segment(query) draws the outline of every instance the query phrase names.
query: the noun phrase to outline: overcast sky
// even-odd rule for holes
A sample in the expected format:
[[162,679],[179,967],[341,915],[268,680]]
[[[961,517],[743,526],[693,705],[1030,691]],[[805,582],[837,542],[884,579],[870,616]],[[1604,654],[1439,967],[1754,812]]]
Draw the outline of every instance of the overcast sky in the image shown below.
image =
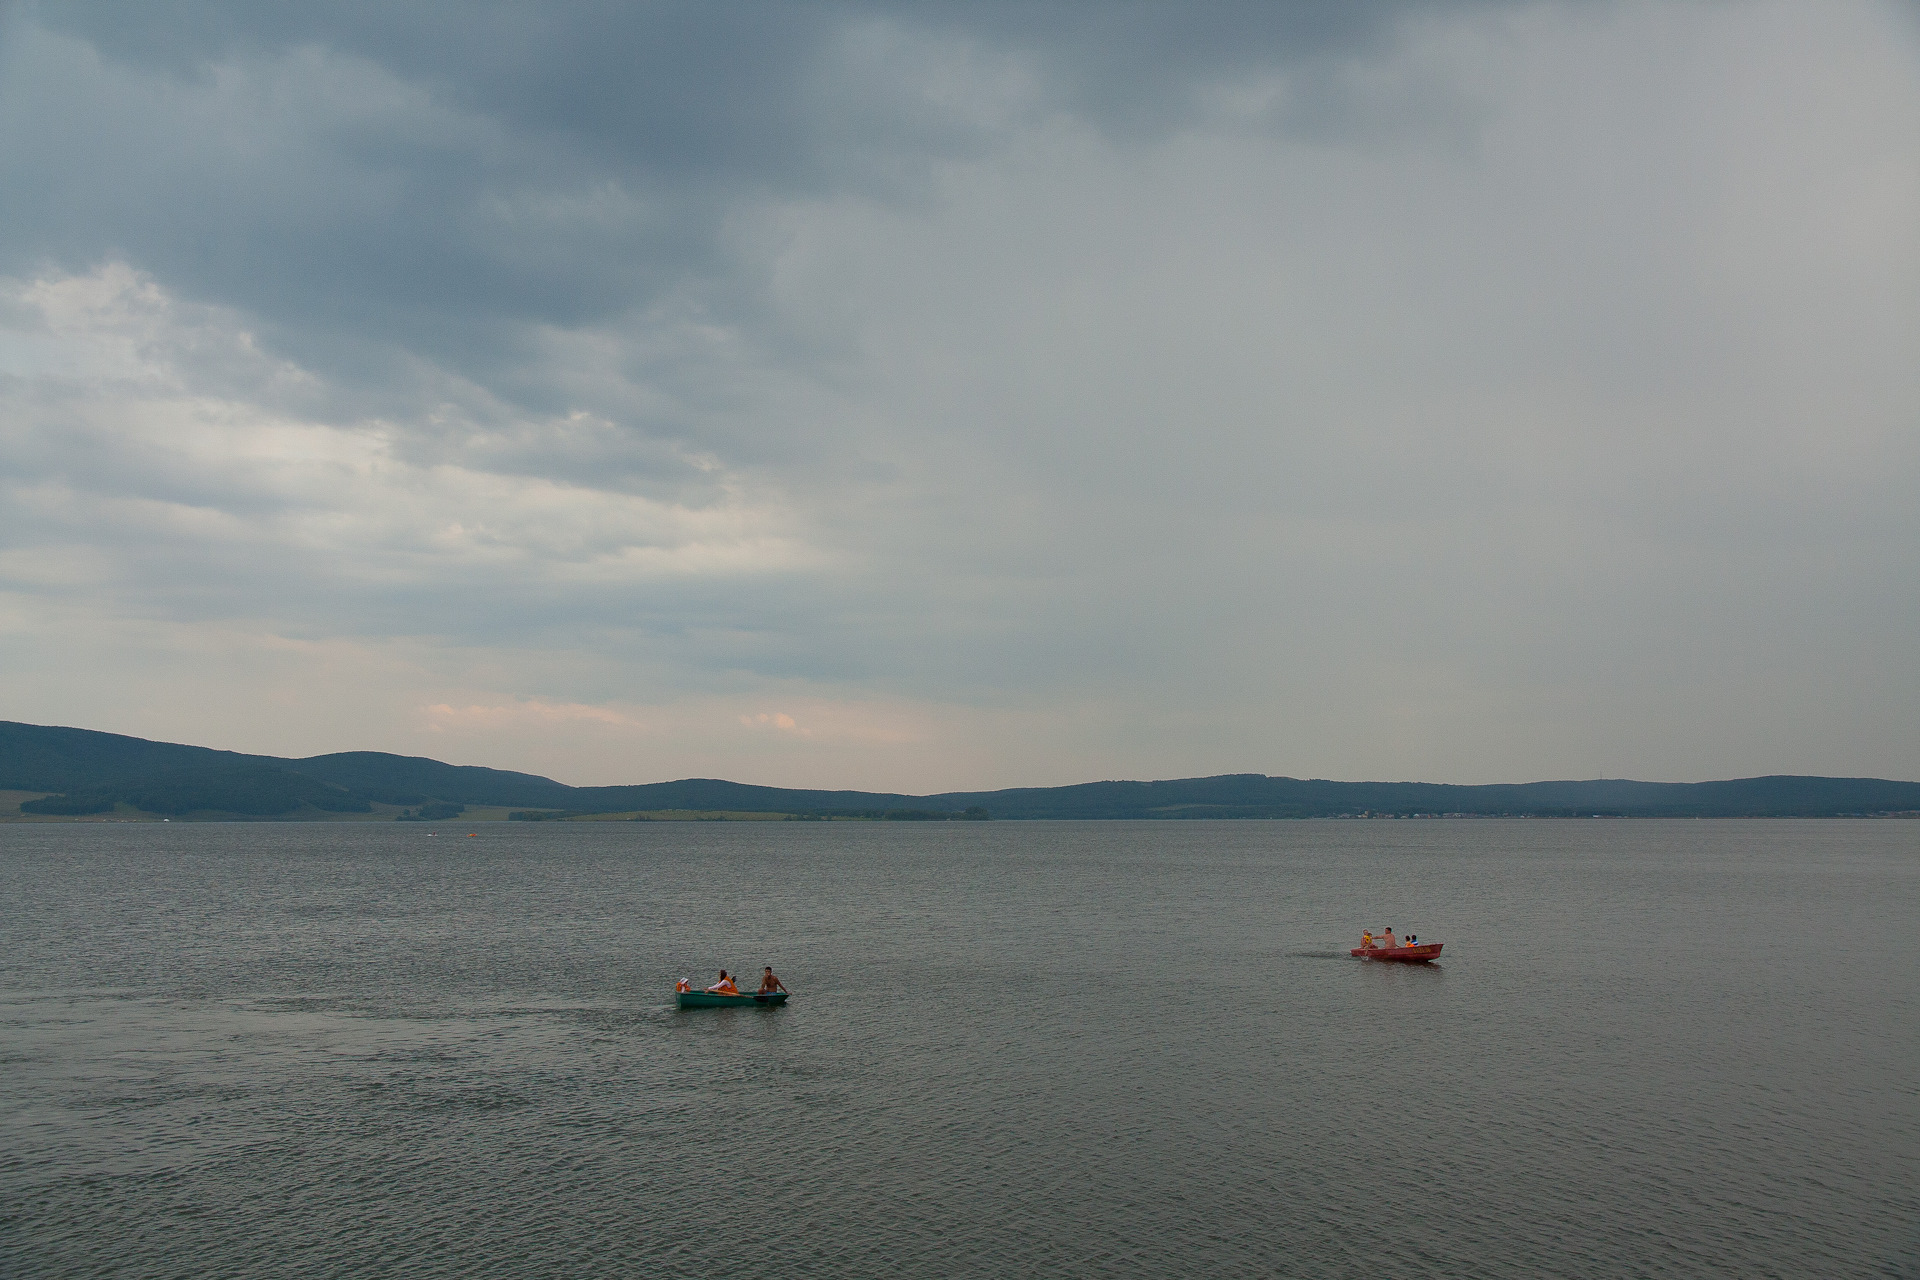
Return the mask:
[[1234,772],[1470,782],[1609,776],[1684,781],[1779,772],[1920,778],[1920,14],[1910,3],[833,4],[205,3],[42,3],[0,18],[0,717],[287,755],[373,748],[606,784],[693,776],[913,791]]

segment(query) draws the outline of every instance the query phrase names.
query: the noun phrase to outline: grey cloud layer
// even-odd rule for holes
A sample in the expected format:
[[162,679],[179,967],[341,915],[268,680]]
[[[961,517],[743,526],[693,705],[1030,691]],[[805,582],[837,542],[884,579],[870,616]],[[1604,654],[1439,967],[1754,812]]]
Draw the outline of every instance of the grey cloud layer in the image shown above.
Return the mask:
[[[600,702],[776,688],[955,705],[1105,707],[1063,773],[1263,768],[1490,778],[1547,753],[1567,771],[1845,766],[1895,750],[1897,709],[1913,706],[1916,470],[1915,51],[1910,12],[1881,6],[1147,5],[68,6],[13,6],[0,29],[0,274],[9,275],[6,567],[16,592],[71,612],[257,628],[304,641],[425,637],[488,667],[495,694]],[[946,775],[929,747],[927,786],[1022,779]]]

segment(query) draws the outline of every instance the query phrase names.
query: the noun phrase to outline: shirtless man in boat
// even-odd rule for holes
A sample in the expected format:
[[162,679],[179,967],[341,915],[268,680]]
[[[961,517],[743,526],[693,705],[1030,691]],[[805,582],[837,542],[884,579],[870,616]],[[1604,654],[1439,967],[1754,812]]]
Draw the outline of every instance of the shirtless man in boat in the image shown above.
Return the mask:
[[1395,935],[1391,927],[1388,927],[1384,930],[1383,945],[1388,948],[1393,948],[1401,945]]
[[787,990],[771,969],[769,965],[763,968],[763,976],[759,990],[761,994],[771,993],[777,991],[783,992]]

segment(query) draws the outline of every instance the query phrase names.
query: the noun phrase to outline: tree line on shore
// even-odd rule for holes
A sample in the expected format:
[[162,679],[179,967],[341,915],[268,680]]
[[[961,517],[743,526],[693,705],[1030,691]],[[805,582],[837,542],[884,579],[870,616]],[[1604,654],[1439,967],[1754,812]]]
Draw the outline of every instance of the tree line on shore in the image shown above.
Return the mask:
[[709,778],[606,787],[574,787],[535,775],[373,752],[351,752],[296,759],[248,755],[71,728],[0,722],[0,790],[46,793],[18,806],[25,815],[87,816],[127,807],[146,814],[277,818],[374,813],[376,805],[400,808],[401,820],[439,821],[476,806],[505,808],[523,822],[620,813],[761,814],[800,820],[941,821],[995,819],[1119,819],[1469,817],[1822,817],[1920,814],[1920,783],[1879,779],[1776,776],[1694,783],[1600,780],[1478,785],[1313,780],[1246,774],[1154,781],[1119,781],[927,795],[773,788]]

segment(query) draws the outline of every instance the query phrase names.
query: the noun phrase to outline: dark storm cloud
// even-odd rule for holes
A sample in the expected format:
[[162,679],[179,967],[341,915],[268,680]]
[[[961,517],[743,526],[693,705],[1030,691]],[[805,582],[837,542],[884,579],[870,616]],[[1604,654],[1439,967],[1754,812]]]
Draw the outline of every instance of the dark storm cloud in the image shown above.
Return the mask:
[[[830,156],[866,145],[888,150],[931,140],[939,131],[881,85],[832,82],[836,54],[847,34],[876,25],[951,36],[996,53],[1029,57],[1040,65],[1048,99],[1101,119],[1157,126],[1182,113],[1195,86],[1255,69],[1368,51],[1410,17],[1496,8],[1495,0],[1387,0],[1359,6],[1340,0],[1270,0],[1189,7],[1152,3],[801,3],[784,0],[716,6],[646,3],[564,5],[339,3],[282,7],[161,0],[129,10],[45,0],[31,10],[51,28],[76,33],[120,61],[194,75],[212,63],[314,45],[365,58],[407,79],[432,85],[468,107],[591,151],[603,159],[661,173],[742,175],[752,180],[808,186],[833,171]],[[868,113],[864,138],[843,128]]]
[[727,321],[751,312],[757,283],[722,243],[729,212],[744,203],[858,193],[882,198],[913,193],[935,161],[974,154],[1040,114],[1064,111],[1130,133],[1175,127],[1194,116],[1198,88],[1260,69],[1349,56],[1379,42],[1426,4],[1044,5],[683,4],[525,5],[151,3],[132,7],[52,3],[18,5],[6,23],[11,137],[0,171],[0,268],[18,274],[50,262],[75,271],[117,254],[196,297],[242,306],[301,359],[365,385],[404,385],[395,347],[461,371],[524,405],[557,410],[563,399],[538,377],[519,378],[526,323],[580,327],[669,295]]

